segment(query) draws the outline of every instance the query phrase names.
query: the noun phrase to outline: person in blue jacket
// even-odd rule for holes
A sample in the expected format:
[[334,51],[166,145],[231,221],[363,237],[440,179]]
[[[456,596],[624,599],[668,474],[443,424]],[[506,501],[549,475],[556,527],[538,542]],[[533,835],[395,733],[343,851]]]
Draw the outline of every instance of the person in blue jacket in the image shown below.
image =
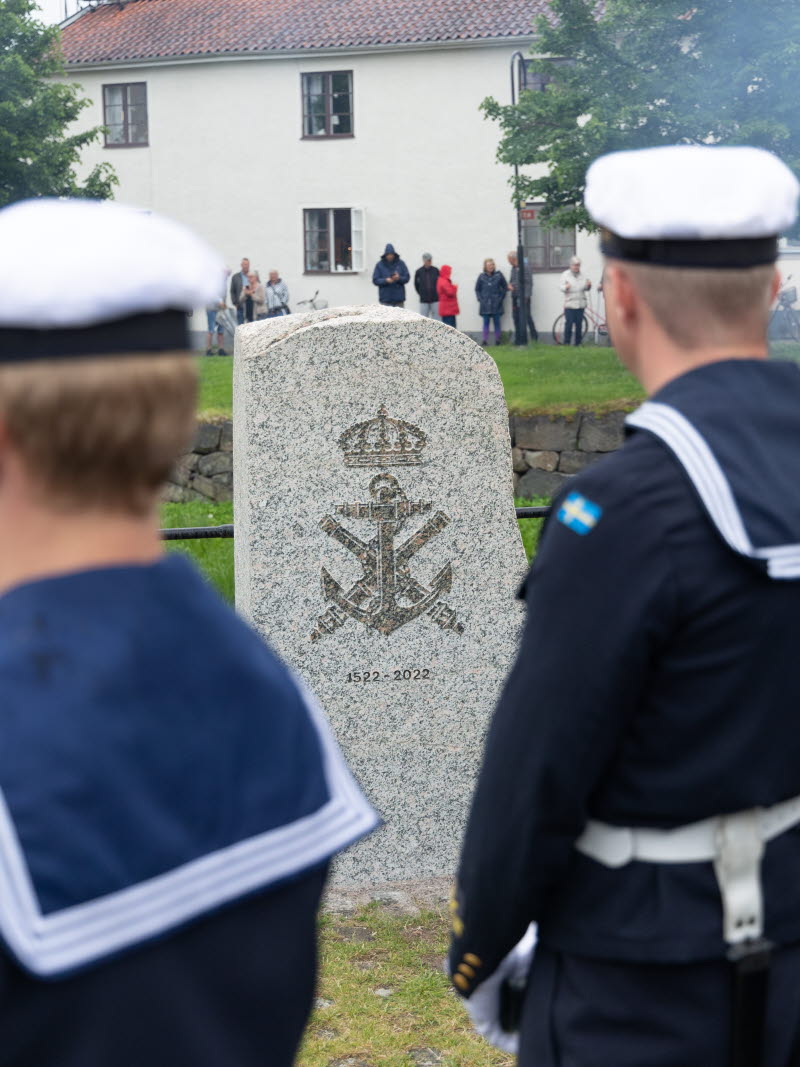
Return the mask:
[[673,146],[602,156],[587,173],[586,205],[601,234],[609,326],[621,361],[639,378],[650,399],[628,417],[624,447],[575,477],[555,500],[522,592],[527,611],[519,651],[492,721],[462,851],[455,892],[450,971],[481,1031],[529,1067],[789,1067],[800,1062],[800,675],[800,367],[768,357],[767,322],[777,287],[778,235],[795,225],[800,185],[791,170],[770,153],[747,147]]
[[[157,527],[159,489],[194,431],[196,384],[186,312],[217,297],[224,276],[219,258],[181,225],[112,203],[41,199],[0,210],[0,951],[0,1067],[291,1067],[312,1005],[316,973],[316,917],[331,857],[374,827],[377,819],[352,779],[315,699],[180,553],[164,554]],[[58,290],[21,284],[44,249]],[[96,262],[104,262],[117,282],[100,293],[90,280]]]
[[405,285],[410,281],[410,275],[407,267],[391,243],[387,243],[383,254],[375,266],[373,274],[373,284],[378,287],[379,302],[387,306],[404,307],[405,299]]
[[495,261],[489,258],[484,261],[483,270],[476,280],[475,290],[483,323],[482,343],[485,347],[488,343],[490,323],[494,323],[494,332],[495,344],[499,344],[501,337],[501,322],[504,302],[508,288],[508,284],[503,274],[496,269]]

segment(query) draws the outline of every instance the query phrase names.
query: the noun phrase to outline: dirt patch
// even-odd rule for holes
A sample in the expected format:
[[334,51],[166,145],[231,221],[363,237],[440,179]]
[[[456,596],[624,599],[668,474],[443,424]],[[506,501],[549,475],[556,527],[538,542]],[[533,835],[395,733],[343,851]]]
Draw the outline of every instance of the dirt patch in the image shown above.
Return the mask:
[[345,926],[332,926],[332,934],[342,940],[349,942],[370,942],[375,940],[375,935],[367,926]]
[[420,926],[403,929],[398,932],[405,940],[414,944],[424,943],[431,944],[435,944],[439,942],[441,935],[440,931]]
[[426,954],[419,957],[421,963],[426,966],[437,972],[442,972],[444,967],[445,953],[434,953]]
[[309,1030],[312,1036],[320,1040],[331,1040],[336,1038],[339,1032],[336,1029],[328,1027],[313,1027]]

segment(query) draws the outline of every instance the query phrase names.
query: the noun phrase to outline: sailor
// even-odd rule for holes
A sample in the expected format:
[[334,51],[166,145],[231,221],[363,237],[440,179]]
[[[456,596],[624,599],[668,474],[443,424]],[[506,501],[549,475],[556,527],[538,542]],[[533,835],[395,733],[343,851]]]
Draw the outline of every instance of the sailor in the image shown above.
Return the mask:
[[496,710],[467,828],[454,895],[450,973],[482,1032],[534,1067],[783,1067],[800,1062],[800,562],[800,367],[767,359],[767,312],[777,290],[778,234],[795,223],[798,181],[776,156],[751,148],[684,146],[614,154],[595,161],[587,176],[586,205],[601,232],[609,326],[619,357],[641,382],[650,398],[628,418],[625,447],[580,474],[557,498],[522,593],[528,609],[519,653]]
[[[315,919],[330,858],[376,825],[376,817],[351,777],[314,699],[241,619],[224,605],[182,555],[163,555],[157,529],[158,489],[193,432],[196,382],[186,312],[216,298],[224,275],[221,263],[202,241],[176,223],[114,204],[38,199],[0,211],[0,938],[0,1066],[17,1067],[289,1067],[310,1011],[316,971]],[[30,284],[44,258],[52,286]],[[97,263],[116,283],[97,292]]]

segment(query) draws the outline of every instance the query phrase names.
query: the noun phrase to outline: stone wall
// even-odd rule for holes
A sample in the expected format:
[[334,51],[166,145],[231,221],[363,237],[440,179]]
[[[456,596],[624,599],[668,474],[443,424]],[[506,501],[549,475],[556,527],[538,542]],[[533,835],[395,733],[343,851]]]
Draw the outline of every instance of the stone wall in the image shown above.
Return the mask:
[[610,412],[606,414],[580,413],[570,416],[541,415],[511,416],[510,423],[515,489],[515,496],[527,499],[539,496],[553,497],[560,490],[566,480],[606,454],[620,447],[623,441],[625,412]]
[[180,503],[194,500],[210,499],[214,501],[230,501],[232,497],[233,475],[233,425],[231,420],[198,424],[191,450],[180,457],[164,490],[163,500]]
[[[578,413],[571,416],[541,415],[510,416],[515,495],[526,499],[541,496],[552,497],[560,490],[565,480],[609,452],[621,447],[625,412],[611,412],[606,414]],[[227,501],[232,500],[232,420],[199,424],[191,450],[180,458],[165,489],[164,500],[176,502],[204,499]]]

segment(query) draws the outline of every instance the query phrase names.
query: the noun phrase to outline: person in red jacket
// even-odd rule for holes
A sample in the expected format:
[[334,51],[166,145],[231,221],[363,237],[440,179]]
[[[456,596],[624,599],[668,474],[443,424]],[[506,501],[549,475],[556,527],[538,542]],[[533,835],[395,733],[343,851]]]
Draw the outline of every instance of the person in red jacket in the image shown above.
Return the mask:
[[457,294],[458,286],[451,281],[452,267],[448,265],[443,265],[440,270],[439,278],[437,280],[437,291],[439,299],[439,315],[445,324],[456,327],[456,317],[460,310],[458,305]]

